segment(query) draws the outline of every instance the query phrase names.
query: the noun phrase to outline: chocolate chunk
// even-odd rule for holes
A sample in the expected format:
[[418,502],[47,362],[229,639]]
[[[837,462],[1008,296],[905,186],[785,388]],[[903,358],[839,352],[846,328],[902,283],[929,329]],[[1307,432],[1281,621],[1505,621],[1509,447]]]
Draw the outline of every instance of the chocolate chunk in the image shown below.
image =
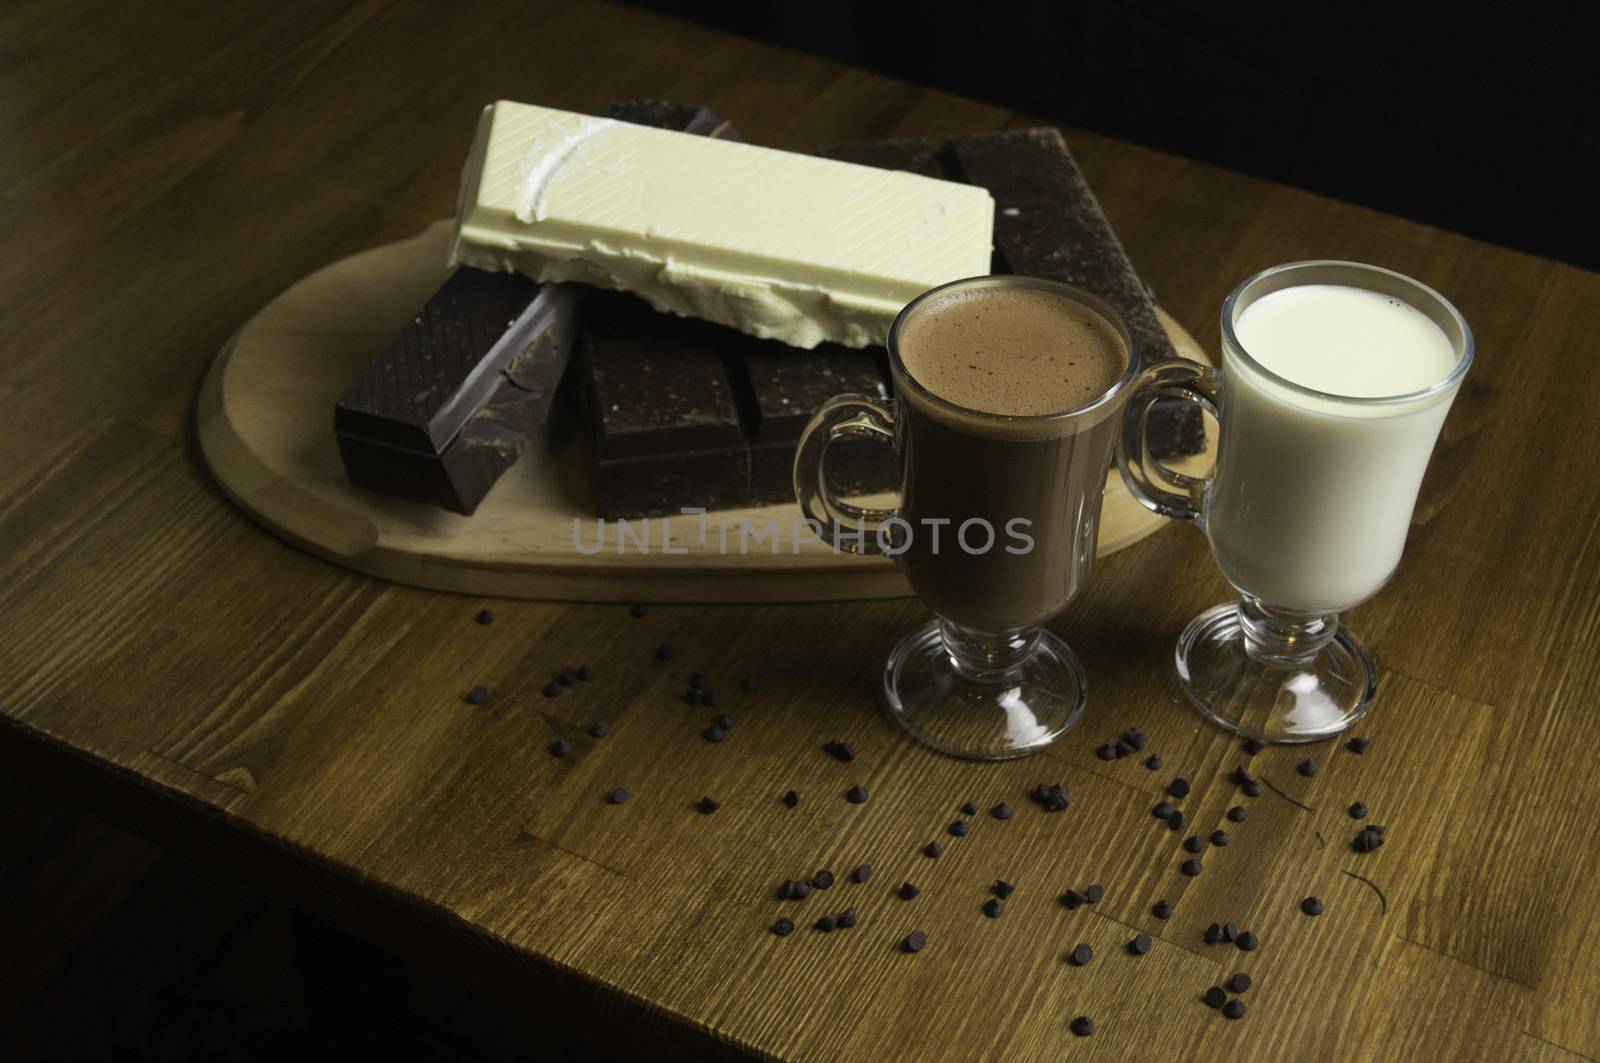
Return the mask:
[[1187,821],[1184,813],[1180,810],[1174,810],[1167,818],[1167,824],[1169,828],[1174,831],[1182,830],[1185,826]]
[[1214,922],[1207,927],[1203,933],[1203,938],[1207,944],[1215,944],[1222,940],[1222,925]]
[[641,603],[636,603],[631,606],[629,611],[631,616],[636,619],[645,617],[648,611],[647,607]]
[[837,924],[837,920],[835,916],[831,915],[823,915],[815,922],[815,928],[823,932],[831,932]]
[[1224,1004],[1221,1010],[1223,1015],[1230,1020],[1242,1019],[1247,1009],[1244,1001],[1237,999],[1233,999]]
[[1182,848],[1188,852],[1197,854],[1201,852],[1206,843],[1197,835],[1192,835],[1186,838],[1182,844]]
[[864,883],[868,881],[873,873],[870,864],[863,863],[856,868],[852,874],[853,880],[857,883]]
[[1069,909],[1075,909],[1088,901],[1087,895],[1075,889],[1069,889],[1060,898],[1062,904]]
[[710,725],[701,732],[701,736],[707,743],[719,743],[723,741],[726,735],[724,730],[714,725]]
[[492,623],[495,619],[495,615],[491,610],[484,608],[475,615],[474,620],[478,625],[487,625]]
[[696,807],[698,811],[705,815],[709,815],[715,812],[721,807],[719,802],[708,795],[701,798]]
[[1152,939],[1148,934],[1141,932],[1128,942],[1127,949],[1132,955],[1143,955],[1149,952],[1152,946]]
[[1315,760],[1311,758],[1307,758],[1296,765],[1296,771],[1301,775],[1305,777],[1310,777],[1315,775],[1317,771],[1317,766]]
[[1151,771],[1158,770],[1163,767],[1164,761],[1158,754],[1151,754],[1144,762],[1144,766]]
[[1202,998],[1206,1005],[1213,1008],[1221,1008],[1227,1001],[1227,993],[1221,986],[1213,986],[1206,990]]
[[854,907],[850,907],[839,913],[836,919],[836,924],[839,928],[843,928],[847,929],[856,926],[858,921],[858,915]]
[[1172,904],[1168,901],[1163,899],[1157,902],[1153,905],[1151,910],[1154,917],[1163,920],[1170,918],[1174,909]]
[[799,795],[793,789],[786,791],[781,802],[791,809],[795,807],[799,804]]
[[1368,810],[1364,803],[1358,801],[1351,804],[1348,809],[1348,813],[1351,818],[1358,819],[1364,819],[1368,814]]
[[903,946],[906,951],[914,953],[919,951],[924,948],[927,942],[927,935],[923,932],[919,930],[910,933],[905,940]]
[[1081,943],[1075,947],[1070,956],[1070,963],[1075,966],[1084,966],[1091,962],[1094,956],[1094,951],[1088,943]]
[[1238,948],[1244,951],[1253,951],[1259,947],[1259,940],[1253,932],[1249,931],[1244,931],[1236,936],[1235,943]]
[[1229,808],[1226,813],[1226,818],[1233,822],[1242,822],[1246,820],[1248,815],[1247,810],[1242,806],[1236,805]]
[[820,869],[812,877],[811,881],[814,887],[818,889],[830,889],[834,883],[835,878],[831,870],[825,869]]
[[898,895],[902,900],[909,901],[919,895],[920,891],[915,885],[908,881],[902,884],[898,890]]
[[573,747],[570,742],[564,738],[560,738],[550,746],[550,751],[553,757],[562,758],[571,753]]
[[1265,748],[1265,743],[1259,739],[1251,737],[1245,739],[1243,743],[1243,748],[1246,753],[1253,756],[1262,752]]
[[1252,980],[1248,974],[1240,972],[1232,975],[1226,984],[1228,990],[1235,994],[1242,994],[1248,991],[1252,985]]
[[550,698],[559,697],[565,688],[559,681],[553,680],[544,685],[542,689],[543,696]]
[[1371,740],[1363,737],[1352,737],[1346,744],[1347,748],[1352,752],[1359,754],[1364,753],[1370,744]]
[[619,121],[713,137],[718,139],[735,140],[739,138],[731,123],[724,120],[712,109],[699,105],[649,99],[615,98],[608,102],[602,112],[603,116]]
[[998,898],[989,898],[983,906],[983,911],[986,916],[992,919],[997,918],[1004,914],[1005,907],[1002,901]]
[[794,922],[787,917],[780,917],[774,923],[771,928],[772,933],[780,937],[787,936],[793,932],[795,928]]
[[1174,798],[1180,799],[1187,796],[1190,792],[1190,784],[1184,777],[1175,777],[1166,788],[1166,792]]
[[942,855],[943,847],[936,841],[931,841],[922,848],[923,855],[929,858],[937,858]]
[[607,736],[611,733],[611,729],[610,725],[604,722],[595,722],[590,725],[587,730],[590,735],[595,738],[603,738]]
[[852,803],[859,804],[865,803],[869,798],[869,794],[867,790],[864,786],[857,784],[849,789],[846,793],[846,799]]
[[1071,1020],[1070,1027],[1071,1031],[1075,1036],[1084,1037],[1092,1036],[1095,1032],[1094,1022],[1087,1015],[1080,1015]]
[[826,743],[824,747],[825,751],[838,760],[846,762],[853,761],[857,755],[853,746],[846,742],[834,740]]
[[955,837],[965,837],[968,833],[970,829],[969,822],[962,820],[952,821],[947,828],[949,834]]
[[998,820],[1008,820],[1013,817],[1014,812],[1011,806],[1005,802],[1001,802],[994,807],[991,811],[992,816]]
[[976,802],[970,800],[963,803],[959,810],[963,814],[969,816],[977,815],[978,810],[978,806]]
[[1212,845],[1220,847],[1224,847],[1231,843],[1231,837],[1226,831],[1219,829],[1212,832],[1210,839]]
[[1180,872],[1186,876],[1193,877],[1199,875],[1203,868],[1201,861],[1197,858],[1191,857],[1182,862],[1180,866]]
[[1324,910],[1324,906],[1320,899],[1314,896],[1308,896],[1301,901],[1300,908],[1305,915],[1314,917],[1320,915]]
[[472,704],[481,706],[487,703],[490,699],[490,690],[486,686],[480,685],[475,685],[469,690],[465,696],[465,701]]
[[1014,885],[1004,880],[997,880],[992,888],[995,895],[1002,899],[1010,898],[1015,889]]
[[616,788],[608,796],[610,803],[619,805],[627,801],[631,795],[625,788]]

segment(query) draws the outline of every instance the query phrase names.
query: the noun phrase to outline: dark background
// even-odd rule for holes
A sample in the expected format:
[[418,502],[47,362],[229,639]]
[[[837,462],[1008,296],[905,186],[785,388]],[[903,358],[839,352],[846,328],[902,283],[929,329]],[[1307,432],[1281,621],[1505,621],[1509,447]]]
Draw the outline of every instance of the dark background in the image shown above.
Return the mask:
[[1320,2],[1261,6],[1114,2],[945,4],[830,0],[771,3],[724,0],[632,0],[638,6],[1309,190],[1595,270],[1600,268],[1600,21],[1600,3],[1392,4],[1382,9]]

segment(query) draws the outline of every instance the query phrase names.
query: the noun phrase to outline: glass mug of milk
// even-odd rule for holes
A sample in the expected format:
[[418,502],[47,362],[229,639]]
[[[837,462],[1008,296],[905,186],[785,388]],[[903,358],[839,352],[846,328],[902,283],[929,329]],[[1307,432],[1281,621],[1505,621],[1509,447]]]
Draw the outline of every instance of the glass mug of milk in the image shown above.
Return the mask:
[[[1244,280],[1223,303],[1221,370],[1186,361],[1159,362],[1145,370],[1125,411],[1117,461],[1132,495],[1155,513],[1193,523],[1205,532],[1220,570],[1242,597],[1196,616],[1178,639],[1176,661],[1180,684],[1201,713],[1231,731],[1271,742],[1310,742],[1343,732],[1371,707],[1376,686],[1376,666],[1362,645],[1339,624],[1339,615],[1369,598],[1385,584],[1399,563],[1421,480],[1446,415],[1473,358],[1473,337],[1462,315],[1436,291],[1393,271],[1359,263],[1322,260],[1278,265]],[[1161,399],[1190,401],[1211,412],[1221,427],[1215,471],[1204,479],[1176,473],[1148,455],[1144,426],[1151,405]]]

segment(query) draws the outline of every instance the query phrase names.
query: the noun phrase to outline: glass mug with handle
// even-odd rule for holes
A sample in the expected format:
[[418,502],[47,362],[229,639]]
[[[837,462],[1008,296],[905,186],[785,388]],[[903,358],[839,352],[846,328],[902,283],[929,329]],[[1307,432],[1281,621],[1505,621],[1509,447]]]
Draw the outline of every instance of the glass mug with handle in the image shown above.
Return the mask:
[[[794,470],[796,499],[819,536],[840,550],[892,556],[937,619],[906,636],[889,656],[884,681],[889,711],[913,735],[943,752],[978,760],[1024,756],[1053,742],[1079,721],[1086,702],[1085,672],[1067,644],[1041,625],[1062,611],[1088,580],[1096,547],[1102,491],[1119,425],[1118,413],[1140,365],[1133,338],[1115,309],[1086,292],[1056,282],[1013,276],[971,278],[932,289],[905,306],[890,328],[886,347],[897,398],[893,408],[864,396],[840,395],[819,408],[799,439]],[[831,495],[823,469],[828,443],[851,436],[892,442],[903,463],[901,503],[894,509],[861,509]]]
[[[1179,683],[1202,714],[1231,731],[1271,742],[1314,742],[1345,730],[1371,708],[1376,688],[1376,666],[1364,647],[1339,623],[1339,615],[1371,597],[1386,583],[1399,563],[1421,481],[1442,424],[1474,355],[1472,334],[1461,314],[1439,293],[1404,275],[1372,265],[1319,259],[1276,266],[1244,280],[1223,303],[1221,370],[1186,362],[1163,362],[1146,368],[1125,411],[1117,459],[1127,485],[1140,502],[1158,514],[1195,524],[1205,532],[1221,572],[1240,593],[1240,601],[1211,608],[1190,622],[1176,646]],[[1143,430],[1150,405],[1161,398],[1196,402],[1218,420],[1220,436],[1215,472],[1207,479],[1180,475],[1149,457]]]

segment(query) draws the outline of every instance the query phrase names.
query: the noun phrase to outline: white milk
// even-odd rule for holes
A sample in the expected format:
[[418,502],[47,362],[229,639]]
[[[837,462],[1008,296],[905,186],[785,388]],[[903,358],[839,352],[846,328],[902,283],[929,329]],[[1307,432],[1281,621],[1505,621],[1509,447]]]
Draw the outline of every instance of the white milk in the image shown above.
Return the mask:
[[1308,396],[1270,380],[1224,344],[1224,384],[1218,469],[1207,502],[1206,527],[1219,567],[1234,586],[1272,606],[1317,613],[1340,612],[1370,597],[1385,583],[1400,560],[1419,485],[1456,388],[1401,403],[1342,401],[1336,395],[1368,400],[1416,392],[1443,381],[1458,362],[1452,343],[1432,320],[1400,300],[1359,288],[1314,283],[1269,293],[1245,308],[1233,326],[1241,347],[1274,374],[1328,396]]

